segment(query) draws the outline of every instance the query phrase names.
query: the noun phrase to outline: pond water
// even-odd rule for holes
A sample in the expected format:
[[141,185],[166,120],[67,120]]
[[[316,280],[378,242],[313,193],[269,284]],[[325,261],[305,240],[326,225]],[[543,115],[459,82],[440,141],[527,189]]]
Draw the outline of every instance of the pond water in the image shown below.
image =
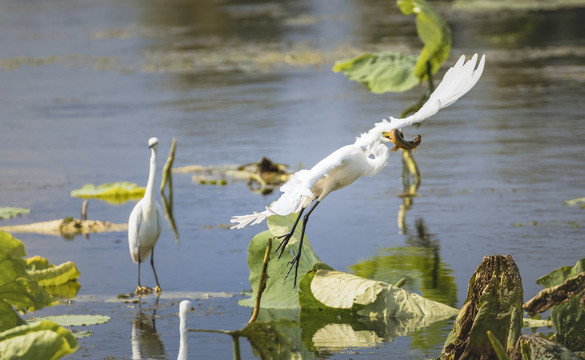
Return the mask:
[[[395,116],[418,99],[425,89],[422,85],[406,93],[376,95],[330,70],[335,61],[370,51],[393,50],[418,54],[420,47],[413,18],[402,15],[394,2],[382,1],[178,1],[53,0],[38,2],[13,0],[0,3],[0,152],[0,205],[31,208],[30,214],[0,222],[2,226],[79,216],[82,201],[69,194],[87,183],[130,181],[145,186],[148,169],[147,138],[158,136],[160,158],[165,158],[174,136],[178,141],[175,166],[245,164],[265,156],[296,169],[308,167],[390,115]],[[398,218],[402,202],[401,157],[394,152],[385,171],[329,196],[314,213],[307,234],[316,255],[335,269],[390,282],[407,276],[407,288],[455,307],[465,301],[469,277],[485,255],[510,254],[516,262],[522,275],[525,301],[541,290],[534,280],[560,266],[573,265],[583,254],[583,210],[565,205],[563,201],[585,196],[585,102],[585,27],[585,8],[494,8],[478,1],[464,8],[448,1],[435,6],[448,21],[454,36],[448,67],[462,54],[486,53],[486,71],[477,86],[464,98],[415,129],[405,129],[407,138],[420,133],[424,139],[415,156],[422,173],[422,183],[400,226]],[[244,327],[251,310],[236,304],[250,288],[246,261],[248,240],[267,227],[263,224],[237,231],[225,230],[231,216],[261,210],[278,196],[252,194],[244,182],[232,182],[225,186],[199,185],[187,174],[174,175],[175,215],[180,237],[178,245],[167,225],[156,247],[156,262],[163,293],[155,312],[154,297],[146,297],[140,304],[115,301],[116,296],[135,289],[137,268],[129,258],[126,232],[104,233],[70,239],[38,234],[13,234],[25,243],[28,254],[45,256],[54,264],[72,260],[81,271],[79,296],[68,305],[45,309],[34,314],[106,314],[113,317],[108,324],[88,327],[93,335],[80,339],[80,348],[70,359],[174,358],[178,351],[178,303],[184,298],[192,298],[196,309],[189,319],[189,327],[232,330]],[[449,320],[406,336],[394,337],[379,331],[375,345],[337,349],[314,349],[318,358],[421,358],[437,356],[451,327]],[[220,334],[189,333],[191,358],[232,358],[232,340]],[[126,223],[134,202],[116,206],[93,200],[89,202],[89,219]],[[132,338],[133,324],[142,324],[142,356]],[[243,359],[256,358],[248,343],[242,339],[241,350]],[[143,284],[155,284],[149,265],[143,266]]]

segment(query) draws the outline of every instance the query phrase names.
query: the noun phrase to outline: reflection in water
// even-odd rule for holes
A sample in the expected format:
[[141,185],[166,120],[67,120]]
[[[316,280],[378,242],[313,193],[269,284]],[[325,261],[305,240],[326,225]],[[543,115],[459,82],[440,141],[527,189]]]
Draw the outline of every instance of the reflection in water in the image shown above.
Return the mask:
[[416,224],[416,235],[408,237],[406,241],[410,246],[404,246],[381,250],[378,255],[368,260],[360,262],[350,267],[354,274],[370,279],[382,281],[392,284],[406,277],[406,283],[404,288],[420,294],[426,298],[452,306],[456,306],[457,298],[457,290],[454,277],[451,275],[452,271],[441,261],[439,242],[427,230],[422,219],[417,219]]
[[[422,219],[417,219],[415,223],[416,234],[408,236],[406,241],[409,246],[404,246],[380,250],[378,255],[350,267],[353,273],[359,276],[392,284],[396,284],[400,279],[407,279],[403,287],[408,290],[419,294],[426,298],[455,307],[457,302],[457,288],[452,271],[441,261],[439,241],[435,239],[433,234],[429,233]],[[442,343],[447,333],[446,324],[449,320],[443,320],[418,330],[409,331],[408,336],[412,338],[412,347],[422,349],[426,349]]]
[[157,332],[155,320],[159,301],[158,295],[153,308],[152,315],[147,315],[142,308],[142,304],[139,299],[139,310],[134,319],[131,336],[132,359],[148,359],[152,358],[157,359],[165,359],[166,357],[164,346]]

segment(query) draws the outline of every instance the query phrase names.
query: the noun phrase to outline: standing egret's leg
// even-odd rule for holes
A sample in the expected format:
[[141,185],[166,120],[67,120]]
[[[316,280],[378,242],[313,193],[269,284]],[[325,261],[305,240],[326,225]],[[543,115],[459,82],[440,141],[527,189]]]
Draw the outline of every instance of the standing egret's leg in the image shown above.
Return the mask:
[[150,262],[153,270],[156,282],[157,285],[155,289],[154,289],[157,294],[160,294],[161,290],[158,279],[154,264],[154,246],[151,252],[151,258]]
[[138,251],[138,284],[135,293],[140,294],[142,291],[142,287],[140,283],[140,266],[141,264],[140,251]]
[[306,208],[302,208],[297,217],[292,227],[288,233],[283,235],[277,236],[274,238],[279,239],[283,239],[277,248],[276,247],[275,254],[280,248],[281,250],[279,257],[280,258],[283,254],[286,247],[295,230],[298,223],[305,209]]
[[295,265],[295,277],[293,285],[294,288],[296,286],[298,271],[302,249],[303,242],[306,225],[308,221],[310,215],[319,203],[318,199],[309,210],[307,214],[303,218],[303,222],[302,226],[300,242],[296,256],[289,262],[290,267],[285,277],[286,280],[292,269]]

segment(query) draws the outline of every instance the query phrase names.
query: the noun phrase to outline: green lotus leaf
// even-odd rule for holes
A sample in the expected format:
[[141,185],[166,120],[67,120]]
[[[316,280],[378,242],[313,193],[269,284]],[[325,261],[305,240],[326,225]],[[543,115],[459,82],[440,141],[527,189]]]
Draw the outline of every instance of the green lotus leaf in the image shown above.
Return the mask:
[[0,219],[6,219],[25,214],[28,214],[31,210],[26,208],[10,207],[0,207]]
[[397,0],[397,3],[402,12],[407,15],[416,14],[416,25],[418,34],[424,45],[416,63],[414,70],[414,75],[421,80],[426,78],[429,69],[427,64],[430,64],[430,71],[434,74],[440,67],[443,62],[448,58],[451,46],[451,32],[445,20],[424,0]]
[[421,319],[420,324],[424,325],[456,315],[458,310],[449,306],[430,300],[409,291],[383,282],[371,280],[338,271],[319,269],[310,276],[303,279],[300,286],[301,290],[300,303],[302,309],[326,309],[348,310],[370,319],[386,319],[390,318],[407,319]]
[[53,298],[58,299],[68,299],[75,298],[81,286],[77,280],[72,280],[63,284],[50,286],[46,286],[44,287],[48,294],[50,294]]
[[29,270],[39,270],[46,269],[52,266],[48,261],[47,259],[37,255],[25,259],[26,269]]
[[52,360],[60,358],[75,351],[78,346],[77,340],[68,330],[50,321],[43,321],[41,322],[17,326],[0,333],[0,352],[3,360],[28,360],[45,359]]
[[24,320],[22,320],[14,310],[12,306],[4,301],[0,299],[0,332],[1,332],[19,325],[25,324]]
[[[268,240],[272,240],[272,253],[267,269],[268,277],[265,290],[262,295],[261,308],[299,308],[298,296],[299,287],[293,287],[294,274],[292,273],[285,281],[284,279],[289,269],[288,263],[293,257],[289,248],[284,252],[281,258],[274,252],[280,243],[279,239],[274,239],[274,235],[281,235],[287,232],[294,222],[296,214],[285,216],[272,216],[268,218],[268,226],[270,230],[256,235],[250,243],[248,250],[248,265],[250,272],[250,283],[252,287],[252,293],[251,298],[240,300],[239,304],[243,306],[254,306],[265,253]],[[299,269],[299,280],[307,272],[316,267],[327,266],[319,261],[305,236]],[[298,228],[290,241],[288,247],[296,245],[301,232]]]
[[71,280],[76,280],[80,275],[79,271],[73,262],[69,261],[59,265],[50,267],[45,269],[37,270],[32,270],[26,271],[32,280],[37,281],[40,285],[45,286],[51,286],[60,285],[65,283]]
[[[583,330],[585,327],[585,312],[580,303],[581,296],[576,296],[563,303],[552,307],[551,316],[556,333],[556,341],[574,351],[585,351],[585,333]],[[559,268],[546,275],[539,278],[536,282],[546,288],[548,288],[562,284],[563,282],[580,274],[585,271],[585,258],[578,261],[575,266],[567,266]]]
[[20,258],[26,256],[26,252],[23,243],[19,240],[15,238],[10,234],[6,232],[0,230],[0,255],[3,253],[11,256],[16,258]]
[[49,316],[36,318],[35,317],[34,322],[45,321],[50,321],[55,323],[61,326],[85,326],[101,324],[107,323],[111,318],[110,316],[102,315],[57,315],[53,316]]
[[417,56],[386,51],[374,54],[364,54],[349,60],[343,60],[336,62],[333,68],[333,72],[341,72],[351,80],[361,83],[374,93],[397,92],[407,91],[419,83],[420,79],[414,75],[414,71],[417,60]]
[[99,185],[89,184],[84,185],[81,189],[72,190],[70,196],[82,198],[94,198],[116,204],[120,204],[125,202],[128,200],[137,200],[143,197],[145,192],[145,188],[141,187],[134,183],[126,182],[118,182],[114,183],[107,183]]

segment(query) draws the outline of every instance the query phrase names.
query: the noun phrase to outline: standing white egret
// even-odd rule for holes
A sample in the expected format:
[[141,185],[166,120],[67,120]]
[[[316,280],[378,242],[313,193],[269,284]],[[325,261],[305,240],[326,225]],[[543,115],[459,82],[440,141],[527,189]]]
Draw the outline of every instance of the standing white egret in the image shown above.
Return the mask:
[[138,284],[136,289],[136,293],[141,294],[151,292],[149,288],[140,286],[140,265],[151,253],[151,258],[150,262],[152,267],[157,285],[155,289],[155,293],[160,293],[161,290],[154,264],[154,248],[161,232],[162,220],[160,206],[154,199],[154,186],[156,167],[156,156],[158,141],[157,137],[149,138],[148,144],[151,153],[149,175],[144,197],[135,205],[130,215],[128,225],[128,239],[130,254],[134,263],[138,263]]
[[187,313],[191,311],[192,307],[191,302],[187,300],[183,300],[180,304],[179,309],[180,327],[179,325],[180,331],[180,343],[179,352],[177,360],[187,360],[188,356],[188,343],[187,334],[186,321]]
[[476,53],[469,61],[465,62],[465,56],[461,56],[455,65],[447,71],[442,81],[424,105],[413,115],[403,119],[390,117],[390,121],[384,120],[356,139],[355,143],[340,148],[316,164],[312,169],[296,171],[280,189],[283,195],[263,211],[241,216],[234,216],[230,221],[235,224],[231,229],[238,229],[250,225],[258,224],[271,215],[287,215],[293,213],[299,213],[289,233],[275,237],[282,240],[276,251],[281,250],[279,258],[283,253],[305,209],[313,203],[303,218],[303,222],[298,250],[290,265],[286,278],[295,265],[295,278],[292,286],[296,286],[298,269],[306,225],[310,215],[318,204],[330,193],[351,184],[360,177],[365,175],[370,176],[377,174],[387,165],[390,152],[386,145],[390,140],[392,129],[399,129],[420,122],[435,114],[441,109],[452,104],[471,89],[477,82],[482,74],[486,56],[482,56],[476,70],[477,57]]

